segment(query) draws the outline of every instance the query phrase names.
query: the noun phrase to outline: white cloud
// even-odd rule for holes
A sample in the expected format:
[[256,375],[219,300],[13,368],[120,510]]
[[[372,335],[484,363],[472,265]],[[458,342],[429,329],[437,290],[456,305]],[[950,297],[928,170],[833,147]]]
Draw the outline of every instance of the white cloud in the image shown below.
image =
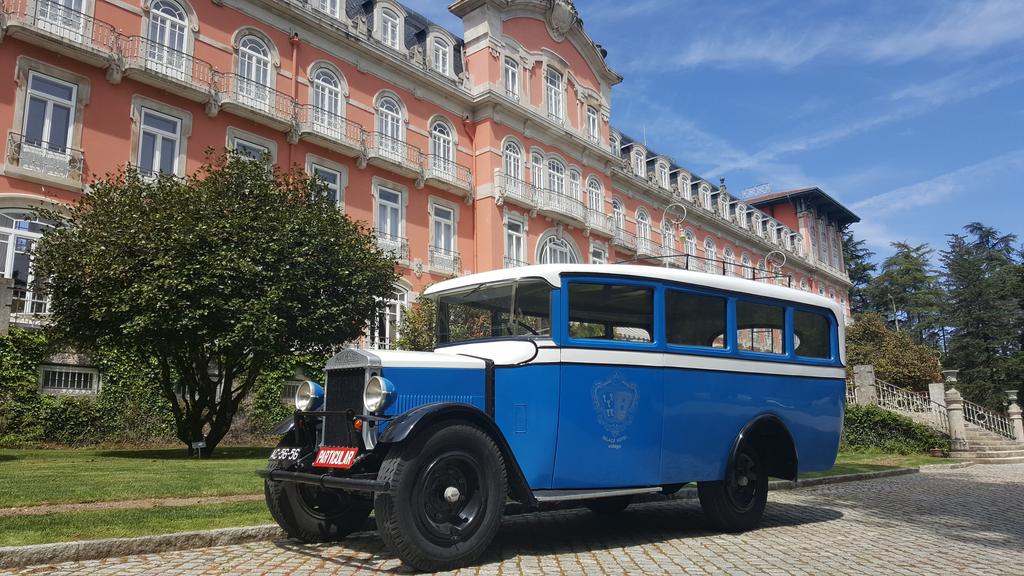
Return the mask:
[[[754,34],[738,36],[727,36],[721,35],[699,38],[669,60],[670,64],[677,68],[692,68],[705,65],[721,67],[767,64],[784,70],[794,68],[817,57],[826,51],[840,35],[840,29],[836,26],[801,34],[779,31],[771,31],[766,34]],[[662,65],[662,62],[652,62],[651,65]]]

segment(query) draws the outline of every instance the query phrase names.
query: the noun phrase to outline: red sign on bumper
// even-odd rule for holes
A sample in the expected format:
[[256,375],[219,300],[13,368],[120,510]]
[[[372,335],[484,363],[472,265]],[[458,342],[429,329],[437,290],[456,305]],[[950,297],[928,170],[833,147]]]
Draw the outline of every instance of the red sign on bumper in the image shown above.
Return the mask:
[[314,467],[325,467],[347,469],[353,465],[358,448],[330,447],[323,447],[319,449],[313,464]]

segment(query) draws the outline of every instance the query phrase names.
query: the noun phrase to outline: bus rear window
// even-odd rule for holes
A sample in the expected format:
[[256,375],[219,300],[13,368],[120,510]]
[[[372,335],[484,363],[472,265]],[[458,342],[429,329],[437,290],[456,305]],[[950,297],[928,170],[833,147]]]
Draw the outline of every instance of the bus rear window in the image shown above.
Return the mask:
[[737,339],[738,350],[764,353],[779,354],[785,354],[784,345],[785,311],[783,307],[742,301],[736,303]]
[[577,339],[598,339],[648,343],[653,341],[653,289],[648,287],[599,284],[583,284],[575,283],[569,285],[569,337]]
[[831,324],[825,316],[817,313],[795,310],[793,314],[794,326],[794,340],[795,352],[797,356],[809,358],[821,358],[826,359],[831,357]]
[[715,348],[726,348],[722,336],[726,331],[726,308],[727,302],[725,298],[680,292],[669,290],[666,294],[666,322],[667,340],[669,344]]

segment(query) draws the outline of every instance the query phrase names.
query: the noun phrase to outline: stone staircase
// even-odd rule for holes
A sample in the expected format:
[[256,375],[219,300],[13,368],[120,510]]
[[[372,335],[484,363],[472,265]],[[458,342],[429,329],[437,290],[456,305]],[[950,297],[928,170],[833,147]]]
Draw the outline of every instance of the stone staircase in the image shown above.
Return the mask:
[[1012,440],[971,423],[965,423],[968,446],[968,450],[951,452],[951,457],[970,461],[979,464],[1009,464],[1024,463],[1024,444]]

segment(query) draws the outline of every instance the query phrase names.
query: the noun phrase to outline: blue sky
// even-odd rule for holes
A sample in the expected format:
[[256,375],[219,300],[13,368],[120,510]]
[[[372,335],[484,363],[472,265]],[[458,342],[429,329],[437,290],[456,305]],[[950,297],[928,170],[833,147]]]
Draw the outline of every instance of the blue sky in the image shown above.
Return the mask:
[[[609,50],[609,62],[626,79],[613,90],[613,125],[658,150],[712,181],[724,176],[732,192],[766,182],[776,191],[808,185],[819,185],[864,219],[854,230],[881,258],[891,253],[890,241],[928,242],[937,249],[945,246],[945,234],[959,231],[968,222],[979,221],[1024,238],[1024,10],[1024,0],[830,0],[800,1],[576,0],[588,34]],[[446,12],[443,0],[405,0],[405,4],[459,33],[460,21]]]

